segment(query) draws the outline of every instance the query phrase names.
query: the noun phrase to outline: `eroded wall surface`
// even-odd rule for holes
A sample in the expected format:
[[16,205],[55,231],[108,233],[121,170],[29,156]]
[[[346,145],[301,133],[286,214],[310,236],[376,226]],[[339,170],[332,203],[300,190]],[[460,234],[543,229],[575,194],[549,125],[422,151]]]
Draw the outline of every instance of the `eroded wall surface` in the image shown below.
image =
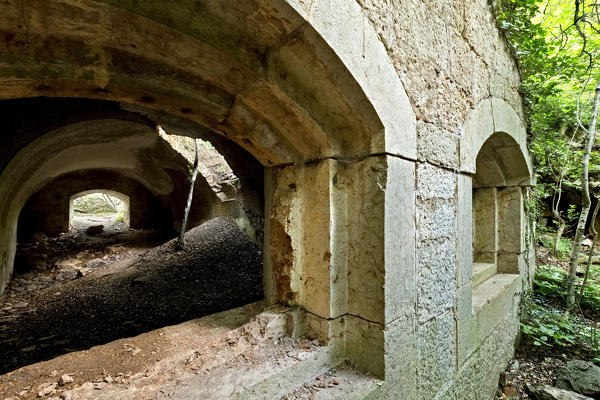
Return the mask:
[[[416,314],[412,317],[417,340],[414,344],[415,381],[386,391],[391,399],[395,390],[412,394],[405,398],[428,399],[485,399],[493,397],[499,374],[513,354],[513,343],[518,331],[518,293],[521,289],[520,280],[498,293],[500,305],[492,309],[479,311],[473,308],[473,289],[471,285],[471,175],[478,148],[472,143],[475,137],[482,141],[498,129],[508,130],[499,126],[505,117],[518,126],[509,129],[524,141],[523,107],[518,88],[520,78],[515,61],[511,55],[505,39],[499,31],[490,4],[485,0],[432,1],[428,0],[391,1],[357,0],[381,39],[404,86],[417,120],[416,201]],[[482,105],[497,103],[495,119],[491,109],[473,116]],[[525,276],[529,273],[522,259],[521,271]]]
[[[527,154],[518,71],[486,1],[380,0],[262,0],[235,3],[179,1],[164,7],[164,2],[103,1],[57,2],[46,8],[35,3],[24,12],[20,1],[12,0],[0,22],[22,45],[0,47],[11,56],[0,71],[2,97],[45,96],[103,98],[124,103],[132,111],[144,105],[153,110],[138,113],[151,119],[158,116],[168,127],[171,116],[194,122],[203,129],[189,136],[202,138],[206,131],[237,143],[264,166],[265,299],[305,309],[308,334],[328,344],[332,351],[331,364],[347,359],[384,380],[371,398],[441,399],[492,398],[498,375],[510,356],[517,325],[518,292],[531,269],[526,246],[517,247],[510,253],[515,272],[484,281],[489,290],[473,287],[472,246],[472,194],[477,155],[488,138],[501,131],[512,139],[511,146],[493,148],[508,167],[511,157],[522,158],[519,169],[504,185],[513,187],[521,202],[532,174]],[[255,194],[249,204],[257,211],[263,199]],[[517,225],[523,235],[525,220],[519,208]],[[44,75],[38,63],[55,73],[50,77]],[[31,54],[55,54],[38,60]],[[48,25],[60,28],[48,33]],[[45,40],[53,35],[63,40]]]

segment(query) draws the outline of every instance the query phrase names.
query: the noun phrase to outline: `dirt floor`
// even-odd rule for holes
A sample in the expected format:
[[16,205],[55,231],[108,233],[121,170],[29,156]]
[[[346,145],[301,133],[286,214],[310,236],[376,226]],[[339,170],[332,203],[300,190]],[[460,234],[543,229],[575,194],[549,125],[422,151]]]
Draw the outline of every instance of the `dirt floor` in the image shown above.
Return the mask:
[[148,248],[164,239],[159,233],[151,231],[133,231],[117,224],[107,225],[103,232],[95,235],[87,235],[84,228],[99,221],[86,221],[71,232],[54,239],[40,237],[37,242],[20,247],[18,260],[23,270],[30,270],[14,278],[0,300],[0,373],[5,373],[25,365],[148,331],[246,304],[262,298],[262,256],[258,248],[244,236],[232,222],[224,219],[214,219],[186,233],[186,250],[176,251],[174,240],[153,248]]

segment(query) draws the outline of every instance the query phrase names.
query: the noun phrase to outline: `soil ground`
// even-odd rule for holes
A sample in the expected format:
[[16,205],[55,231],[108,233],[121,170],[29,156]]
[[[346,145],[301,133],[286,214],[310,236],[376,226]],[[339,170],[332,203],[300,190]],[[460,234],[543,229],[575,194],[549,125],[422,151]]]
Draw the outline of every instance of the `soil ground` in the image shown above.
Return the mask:
[[186,233],[186,250],[178,251],[173,240],[157,247],[147,248],[162,240],[160,233],[152,231],[133,231],[117,224],[107,226],[101,234],[90,236],[85,233],[85,227],[98,221],[85,221],[72,231],[54,239],[41,238],[38,242],[22,246],[19,251],[21,265],[33,269],[14,278],[0,300],[0,374],[26,365],[115,340],[250,303],[262,298],[262,258],[259,250],[232,222],[222,219],[214,219]]

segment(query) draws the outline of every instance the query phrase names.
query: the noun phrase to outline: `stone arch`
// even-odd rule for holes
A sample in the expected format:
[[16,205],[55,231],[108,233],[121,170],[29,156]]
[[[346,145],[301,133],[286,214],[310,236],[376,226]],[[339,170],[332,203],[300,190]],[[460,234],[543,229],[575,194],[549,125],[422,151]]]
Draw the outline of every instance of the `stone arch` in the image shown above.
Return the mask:
[[[477,166],[477,158],[484,144],[496,133],[501,133],[505,135],[497,135],[493,140],[494,153],[499,155],[502,159],[504,166],[510,165],[510,183],[526,186],[533,184],[534,178],[532,163],[527,147],[526,131],[518,114],[508,103],[501,99],[491,98],[481,102],[469,114],[464,125],[463,135],[460,141],[460,169],[465,172],[475,174]],[[515,159],[508,159],[514,155]]]
[[521,291],[524,277],[528,272],[526,267],[527,247],[525,236],[527,223],[524,208],[525,191],[535,181],[531,159],[527,150],[526,132],[519,116],[510,105],[501,99],[493,98],[482,101],[468,116],[460,143],[460,169],[458,197],[458,285],[458,357],[460,365],[477,352],[477,344],[481,343],[497,329],[504,329],[500,326],[503,314],[515,313],[518,306],[517,293]]
[[[181,1],[166,8],[163,2],[147,2],[142,8],[134,1],[115,2],[106,0],[99,2],[84,1],[76,6],[60,2],[47,6],[42,2],[34,2],[23,12],[16,1],[8,4],[0,22],[4,35],[11,38],[4,47],[10,61],[0,75],[1,98],[35,97],[40,96],[108,99],[164,111],[196,122],[234,140],[267,166],[331,157],[351,157],[386,152],[415,158],[415,119],[401,83],[382,44],[358,5],[352,2],[345,5],[321,2],[313,8],[284,0],[225,6],[216,2]],[[178,26],[174,21],[187,21]]]
[[158,229],[167,234],[173,229],[173,213],[160,198],[153,195],[147,188],[137,181],[124,175],[118,170],[78,170],[53,178],[27,200],[19,215],[18,226],[18,242],[28,242],[36,232],[41,232],[49,236],[54,236],[69,231],[71,210],[70,204],[72,199],[82,193],[106,191],[120,193],[129,197],[131,206],[128,213],[129,219],[128,226],[134,229]]
[[[182,193],[181,198],[172,196],[177,187],[185,188],[187,180],[187,161],[162,140],[155,131],[146,125],[136,122],[111,119],[81,121],[58,128],[34,140],[14,156],[0,175],[0,214],[2,243],[6,245],[8,257],[3,267],[3,277],[10,276],[16,245],[18,216],[29,198],[54,179],[76,171],[89,170],[106,170],[139,183],[154,196],[162,198],[165,208],[180,209],[186,195]],[[203,210],[203,214],[196,216],[200,221],[210,216],[217,199],[206,181],[200,178],[195,188],[198,205],[197,209]]]
[[[50,2],[35,0],[23,7],[19,1],[10,0],[0,18],[0,34],[7,38],[0,46],[7,62],[0,65],[0,95],[2,99],[45,96],[112,100],[131,110],[147,108],[161,126],[165,115],[192,121],[206,130],[231,139],[265,165],[265,298],[300,306],[309,312],[307,324],[312,335],[360,350],[351,352],[355,362],[381,376],[391,344],[387,328],[414,309],[414,301],[409,294],[414,287],[414,163],[416,156],[416,120],[403,87],[384,46],[358,3],[350,1],[257,0],[232,4],[215,1],[102,1]],[[5,280],[11,258],[1,260]],[[405,325],[394,324],[396,331]],[[403,201],[391,201],[398,195]]]

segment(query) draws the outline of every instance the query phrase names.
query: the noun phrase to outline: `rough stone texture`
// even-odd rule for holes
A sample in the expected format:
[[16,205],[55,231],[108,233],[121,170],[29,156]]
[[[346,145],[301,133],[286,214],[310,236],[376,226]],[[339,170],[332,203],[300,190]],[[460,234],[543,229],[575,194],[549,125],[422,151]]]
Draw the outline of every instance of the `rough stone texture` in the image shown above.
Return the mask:
[[457,213],[456,217],[457,221],[457,286],[460,287],[470,282],[472,273],[473,251],[473,245],[472,202],[472,177],[460,174],[457,178]]
[[518,253],[524,252],[525,248],[526,218],[523,203],[523,189],[520,187],[509,187],[498,191],[498,216],[499,220],[498,233],[498,239],[499,251]]
[[417,310],[419,322],[423,323],[431,318],[444,312],[444,311],[453,307],[456,293],[455,284],[455,262],[456,256],[453,242],[449,240],[433,240],[419,243],[417,247],[417,277],[418,281],[417,296]]
[[423,400],[433,399],[440,388],[440,383],[451,381],[456,371],[456,359],[455,348],[456,344],[455,329],[455,322],[453,313],[449,311],[421,325],[417,329],[417,369],[418,399]]
[[592,398],[574,392],[561,389],[552,386],[546,385],[531,385],[527,384],[527,390],[528,394],[535,400],[591,400]]
[[[330,341],[347,359],[386,380],[370,398],[397,398],[398,390],[409,398],[434,399],[490,398],[498,374],[512,353],[511,344],[517,332],[516,293],[521,285],[519,274],[495,283],[493,297],[482,296],[471,284],[471,179],[480,165],[489,170],[473,186],[500,186],[497,176],[506,177],[504,185],[518,186],[531,183],[531,168],[525,145],[518,71],[487,1],[279,0],[241,2],[225,7],[220,2],[183,0],[175,2],[108,0],[56,1],[45,7],[35,2],[24,8],[17,0],[7,0],[0,18],[0,28],[9,40],[0,45],[0,97],[90,97],[115,101],[151,121],[169,121],[198,137],[208,133],[231,139],[265,166],[265,295],[268,301],[301,306],[310,312],[307,332]],[[8,277],[13,249],[0,253],[3,283]],[[488,167],[496,154],[506,167],[502,172]],[[508,253],[512,258],[505,261],[521,268],[522,253]],[[255,211],[262,199],[253,195]],[[181,123],[182,118],[195,124],[194,128]]]
[[417,121],[417,139],[418,161],[425,161],[451,168],[458,168],[458,143],[459,137],[456,133],[449,132],[434,125],[426,123],[422,121]]
[[593,363],[579,360],[571,360],[559,371],[556,382],[556,386],[559,388],[576,392],[585,395],[596,398],[600,397],[600,368]]

